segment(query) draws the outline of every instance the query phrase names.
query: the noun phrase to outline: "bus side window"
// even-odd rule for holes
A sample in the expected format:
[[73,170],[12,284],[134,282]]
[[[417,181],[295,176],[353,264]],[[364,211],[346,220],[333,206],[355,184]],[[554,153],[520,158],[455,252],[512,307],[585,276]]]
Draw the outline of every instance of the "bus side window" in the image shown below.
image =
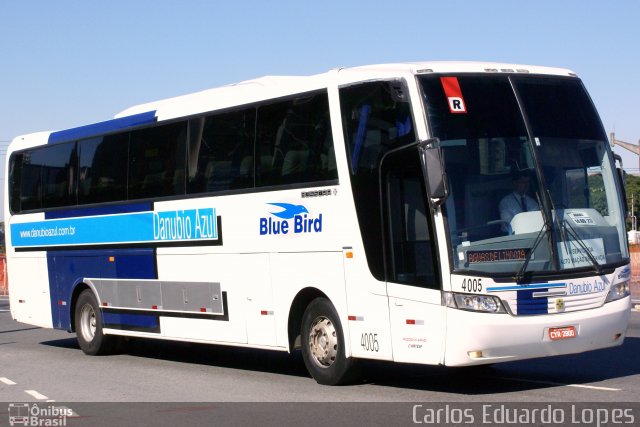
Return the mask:
[[86,140],[80,142],[79,165],[79,180],[78,203],[83,204],[118,201],[127,200],[127,157],[129,133],[124,133],[103,137],[99,137]]
[[11,166],[11,176],[13,192],[12,193],[11,208],[14,213],[22,211],[41,208],[41,177],[42,161],[38,159],[39,155],[34,157],[33,152],[25,152],[13,156]]
[[415,141],[415,128],[412,118],[407,89],[403,81],[380,81],[347,86],[340,89],[340,101],[344,136],[348,146],[347,154],[352,176],[352,186],[361,234],[364,242],[368,265],[371,272],[378,280],[385,280],[381,230],[382,230],[380,204],[379,171],[380,161],[386,152]]
[[14,188],[11,203],[12,209],[16,212],[27,210],[65,206],[71,206],[76,204],[76,182],[77,158],[76,142],[46,146],[14,156],[12,167],[12,179],[14,183],[21,182],[20,188]]
[[258,109],[257,156],[256,169],[257,173],[256,186],[296,184],[335,179],[337,176],[328,108],[328,98],[326,93],[322,93],[262,106]]
[[134,199],[176,195],[184,194],[184,169],[185,159],[186,129],[187,121],[174,124],[150,128],[132,132],[130,137],[128,183],[129,189],[128,199]]
[[76,183],[77,155],[76,142],[71,143],[57,144],[42,149],[46,157],[45,161],[42,168],[42,207],[47,208],[65,206],[71,206],[76,204]]
[[19,213],[22,208],[22,195],[20,183],[23,182],[23,162],[24,154],[22,153],[12,155],[9,164],[9,182],[10,208],[12,213]]
[[255,109],[247,109],[190,120],[190,135],[188,155],[188,169],[187,192],[191,194],[249,188],[253,186],[253,148],[255,117]]
[[427,204],[427,198],[421,166],[416,151],[410,149],[390,154],[382,164],[385,209],[386,233],[389,237],[386,241],[387,265],[387,280],[398,283],[435,289],[441,288],[437,280],[435,255],[436,251],[430,219],[431,213]]

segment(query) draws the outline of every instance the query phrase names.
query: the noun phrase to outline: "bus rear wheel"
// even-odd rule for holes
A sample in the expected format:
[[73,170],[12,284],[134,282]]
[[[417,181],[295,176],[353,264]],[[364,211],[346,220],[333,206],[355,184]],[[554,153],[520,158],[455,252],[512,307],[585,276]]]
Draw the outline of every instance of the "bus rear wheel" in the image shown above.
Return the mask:
[[103,329],[102,318],[97,301],[93,293],[90,289],[86,289],[79,295],[75,308],[75,328],[78,342],[80,347],[85,354],[92,355],[99,355],[112,353],[115,349],[117,342],[116,337],[104,335],[102,329]]
[[305,365],[310,374],[319,384],[328,385],[336,385],[348,383],[357,376],[355,359],[345,357],[345,342],[339,317],[332,303],[325,298],[316,298],[309,305],[303,315],[301,328],[302,354]]

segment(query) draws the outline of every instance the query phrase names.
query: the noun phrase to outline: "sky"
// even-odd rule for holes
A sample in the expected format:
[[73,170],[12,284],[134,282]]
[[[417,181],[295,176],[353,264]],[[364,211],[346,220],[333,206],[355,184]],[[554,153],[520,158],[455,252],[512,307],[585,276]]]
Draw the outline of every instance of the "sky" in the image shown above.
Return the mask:
[[[640,140],[640,77],[640,0],[526,0],[393,0],[251,1],[179,0],[111,0],[107,1],[57,0],[0,0],[0,155],[4,158],[7,144],[17,135],[46,130],[59,130],[110,119],[129,106],[267,75],[309,75],[340,67],[393,62],[441,60],[479,60],[562,67],[574,70],[583,80],[599,112],[607,133],[615,131],[616,139],[635,144]],[[638,156],[616,147],[628,172],[638,172]],[[1,184],[5,179],[2,165]]]

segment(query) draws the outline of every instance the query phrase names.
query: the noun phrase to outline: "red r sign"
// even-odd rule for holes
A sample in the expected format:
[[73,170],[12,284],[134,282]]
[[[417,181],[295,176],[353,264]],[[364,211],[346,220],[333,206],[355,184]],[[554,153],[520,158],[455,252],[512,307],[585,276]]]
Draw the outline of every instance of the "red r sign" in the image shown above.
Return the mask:
[[458,114],[467,112],[466,107],[459,84],[457,77],[441,77],[441,82],[446,95],[451,113]]

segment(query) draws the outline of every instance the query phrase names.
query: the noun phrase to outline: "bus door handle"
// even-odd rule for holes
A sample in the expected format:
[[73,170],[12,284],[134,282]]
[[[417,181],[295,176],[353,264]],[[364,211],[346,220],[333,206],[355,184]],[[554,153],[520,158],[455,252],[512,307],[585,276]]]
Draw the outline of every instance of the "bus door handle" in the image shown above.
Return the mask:
[[401,307],[405,305],[396,301],[394,301],[394,305],[398,307]]

